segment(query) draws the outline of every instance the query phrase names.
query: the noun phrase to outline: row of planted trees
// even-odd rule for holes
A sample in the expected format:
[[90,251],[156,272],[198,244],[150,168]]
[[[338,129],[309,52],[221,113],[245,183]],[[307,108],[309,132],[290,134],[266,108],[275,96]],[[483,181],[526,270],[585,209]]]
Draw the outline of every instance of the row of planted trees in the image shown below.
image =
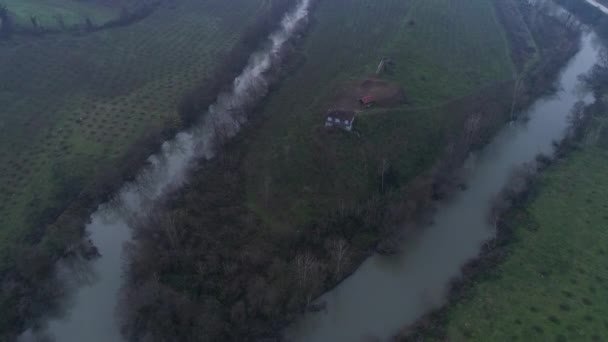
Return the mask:
[[14,13],[12,13],[6,4],[0,3],[0,38],[7,38],[14,34],[39,35],[51,33],[72,32],[70,33],[85,32],[90,32],[130,25],[143,19],[149,15],[161,4],[161,0],[145,0],[147,1],[138,2],[137,5],[122,8],[119,15],[115,18],[103,23],[94,23],[92,19],[87,16],[83,17],[81,23],[67,23],[63,15],[59,14],[54,15],[55,24],[46,26],[41,23],[36,15],[29,15],[29,25],[18,24]]
[[[179,108],[181,116],[188,119],[179,124],[173,121],[169,121],[150,127],[144,135],[137,139],[117,162],[100,166],[91,181],[70,191],[69,198],[51,212],[45,210],[43,215],[31,215],[32,227],[18,244],[12,245],[10,250],[0,252],[0,340],[13,341],[24,330],[36,326],[42,317],[59,312],[67,291],[64,284],[55,275],[57,261],[62,258],[70,258],[78,254],[86,258],[95,257],[95,250],[84,237],[84,225],[92,210],[100,203],[111,200],[112,196],[126,181],[133,180],[150,155],[154,153],[164,141],[173,137],[177,131],[192,123],[199,114],[215,100],[218,91],[231,82],[238,73],[252,52],[274,27],[277,20],[291,4],[289,1],[273,1],[271,8],[252,23],[249,29],[226,55],[218,72],[207,77],[200,87],[185,95],[183,103],[191,103],[192,99],[196,99],[196,107],[183,106]],[[54,171],[62,173],[60,168]],[[66,182],[74,181],[66,178]]]
[[[402,186],[396,186],[397,182],[387,182],[395,172],[386,158],[379,167],[378,181],[380,192],[352,207],[338,206],[298,227],[284,227],[278,222],[270,222],[258,216],[248,203],[243,166],[247,145],[247,133],[230,142],[217,158],[193,172],[189,185],[136,220],[134,239],[135,243],[129,246],[128,277],[121,310],[126,335],[133,340],[251,340],[276,337],[277,332],[300,312],[309,309],[322,309],[322,303],[312,304],[315,298],[349,274],[375,246],[383,252],[393,252],[403,234],[403,226],[414,227],[436,200],[447,197],[459,184],[454,174],[471,148],[482,145],[508,117],[510,99],[504,100],[505,86],[497,86],[483,94],[452,104],[455,112],[466,112],[461,121],[463,126],[462,133],[448,139],[446,154],[429,173],[421,176]],[[195,95],[182,104],[184,120],[201,110]],[[568,45],[554,54],[556,67],[574,51],[575,47]],[[553,65],[541,65],[538,69],[552,76]],[[551,83],[549,75],[533,83]],[[517,103],[528,101],[520,96]],[[554,28],[563,26],[549,23]]]

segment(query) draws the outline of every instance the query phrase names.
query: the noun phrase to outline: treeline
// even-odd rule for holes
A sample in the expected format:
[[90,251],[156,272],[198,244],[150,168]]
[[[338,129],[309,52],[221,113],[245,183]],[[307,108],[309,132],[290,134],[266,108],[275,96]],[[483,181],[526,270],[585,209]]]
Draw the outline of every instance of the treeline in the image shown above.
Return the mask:
[[54,15],[55,24],[51,28],[40,23],[38,17],[35,15],[29,15],[29,25],[18,24],[15,16],[5,4],[0,3],[0,39],[4,38],[8,38],[14,35],[23,35],[38,36],[46,34],[63,33],[85,33],[126,26],[136,23],[144,19],[153,13],[164,0],[143,0],[132,4],[130,2],[122,5],[120,14],[115,18],[102,23],[94,23],[90,17],[84,17],[81,23],[74,23],[70,24],[66,23],[65,18],[60,14]]
[[[122,302],[125,335],[132,340],[229,341],[248,341],[274,337],[277,331],[312,302],[330,284],[334,284],[352,270],[352,265],[363,256],[365,243],[358,243],[366,232],[373,234],[376,227],[374,221],[379,214],[371,208],[363,213],[344,212],[305,231],[298,233],[290,231],[278,232],[263,224],[256,214],[247,208],[241,171],[242,153],[236,140],[213,162],[202,167],[193,174],[193,182],[177,193],[160,208],[152,209],[135,228],[135,243],[128,248],[129,258],[127,285]],[[361,216],[367,218],[368,222],[360,221]]]
[[179,105],[179,114],[182,121],[188,125],[197,119],[201,113],[205,112],[208,108],[209,104],[214,102],[218,94],[230,87],[235,76],[241,72],[243,66],[248,60],[252,51],[259,47],[260,39],[267,36],[272,30],[278,26],[281,17],[291,8],[295,5],[296,0],[288,0],[276,1],[270,1],[270,6],[267,10],[267,14],[259,18],[243,35],[236,46],[228,55],[224,57],[222,65],[214,70],[210,80],[206,80],[202,82],[183,97]]
[[[595,32],[602,38],[608,38],[608,16],[599,9],[585,1],[573,0],[553,0],[557,3],[562,6],[577,17],[577,19],[584,23],[593,27]],[[607,5],[603,3],[605,7]]]
[[[440,340],[445,340],[449,338],[447,330],[449,308],[455,304],[466,300],[475,295],[474,288],[477,283],[487,277],[494,275],[498,266],[508,257],[508,247],[516,241],[515,231],[525,225],[530,229],[536,229],[533,221],[527,209],[530,204],[537,196],[540,185],[539,176],[543,171],[567,157],[573,151],[580,148],[586,136],[591,133],[595,134],[598,127],[594,126],[594,117],[600,117],[605,118],[608,112],[608,106],[600,95],[608,91],[608,81],[599,89],[595,87],[596,97],[596,102],[586,106],[582,101],[574,105],[569,117],[569,125],[563,140],[555,143],[555,158],[551,158],[545,155],[538,155],[534,161],[523,166],[513,172],[511,178],[504,189],[496,198],[488,216],[489,223],[496,227],[496,236],[484,244],[478,257],[462,267],[461,277],[452,281],[448,298],[448,303],[441,308],[423,317],[411,326],[405,328],[395,336],[394,341],[422,341],[427,339]],[[604,77],[608,72],[608,65],[598,67],[584,77],[588,86],[597,81],[596,77]],[[465,337],[468,332],[464,331]]]
[[[62,193],[61,205],[34,213],[29,218],[31,227],[19,243],[11,246],[11,250],[7,252],[7,260],[0,263],[0,341],[14,341],[19,333],[35,324],[41,316],[56,311],[64,299],[65,285],[54,275],[56,263],[59,259],[79,255],[89,258],[96,257],[96,251],[89,241],[83,240],[85,223],[94,208],[101,203],[111,200],[112,195],[126,182],[134,179],[151,154],[156,153],[163,142],[171,138],[180,130],[186,127],[204,113],[203,109],[213,103],[218,90],[231,85],[233,79],[237,76],[251,54],[275,27],[282,14],[281,9],[286,10],[294,0],[272,2],[272,7],[267,9],[251,24],[250,29],[222,60],[222,73],[215,73],[205,80],[205,84],[213,84],[213,87],[202,86],[183,98],[200,97],[197,112],[188,112],[189,121],[178,124],[175,120],[168,120],[148,128],[146,133],[134,142],[121,157],[105,166],[101,166],[91,180],[80,182],[78,188],[73,186]],[[64,181],[73,185],[71,178]]]
[[[433,201],[445,187],[439,187],[439,169],[430,176],[426,175],[403,187],[396,188],[394,183],[387,181],[383,190],[359,205],[331,210],[297,230],[279,231],[267,225],[247,206],[243,160],[248,144],[249,134],[255,134],[255,127],[249,127],[247,131],[226,145],[216,159],[206,163],[190,175],[192,182],[157,206],[150,208],[134,227],[134,243],[128,247],[128,276],[121,308],[125,336],[131,340],[242,341],[265,339],[274,340],[285,325],[305,310],[322,310],[324,304],[313,305],[313,300],[350,274],[377,246],[383,252],[394,252],[401,237],[398,228],[406,220],[411,228],[419,224]],[[467,105],[478,109],[480,114],[490,113],[501,105],[487,105],[500,102],[467,101]],[[467,121],[469,135],[463,140],[469,147],[485,127],[483,123],[472,125]],[[502,91],[490,89],[495,96],[502,97]],[[455,159],[440,164],[447,169]],[[383,174],[389,180],[391,170]]]
[[[128,247],[129,257],[128,276],[121,310],[124,334],[131,340],[237,341],[260,340],[277,340],[280,332],[296,315],[306,310],[323,310],[323,302],[313,306],[314,299],[349,275],[371,252],[393,253],[399,248],[401,240],[427,219],[437,201],[450,196],[461,184],[457,171],[471,149],[478,148],[488,141],[510,116],[512,103],[513,82],[506,82],[450,104],[451,112],[461,113],[459,133],[448,138],[445,154],[430,171],[403,185],[394,179],[396,172],[390,165],[377,174],[378,192],[365,201],[351,207],[329,208],[327,213],[296,229],[270,226],[248,206],[242,157],[247,153],[249,134],[255,134],[255,123],[251,124],[222,150],[215,159],[206,163],[190,175],[192,182],[164,202],[152,208],[135,226],[134,243]],[[525,107],[552,84],[559,69],[577,50],[577,32],[558,21],[540,18],[537,23],[550,26],[553,34],[547,38],[554,47],[543,51],[547,60],[522,80],[522,88],[514,103],[515,108]],[[197,96],[193,96],[183,103],[184,120],[202,108],[196,104]],[[566,33],[569,42],[560,43]]]
[[[556,5],[549,1],[530,2],[519,0],[515,0],[516,6],[535,43],[538,55],[534,63],[527,65],[527,69],[522,73],[516,85],[515,94],[518,106],[514,106],[513,111],[516,112],[526,107],[540,95],[549,94],[555,92],[555,83],[556,77],[564,62],[574,55],[579,49],[581,29],[579,22],[571,15],[567,13],[556,13],[550,8]],[[496,3],[504,6],[504,2],[498,1]]]

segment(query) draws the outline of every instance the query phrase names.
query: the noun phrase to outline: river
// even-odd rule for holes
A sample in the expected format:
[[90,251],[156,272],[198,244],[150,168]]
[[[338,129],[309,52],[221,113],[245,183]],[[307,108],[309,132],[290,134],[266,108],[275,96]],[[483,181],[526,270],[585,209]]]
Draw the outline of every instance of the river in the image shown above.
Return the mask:
[[484,242],[493,237],[495,232],[487,219],[492,201],[506,185],[514,169],[535,159],[536,154],[543,153],[549,155],[553,153],[553,142],[563,139],[568,123],[568,117],[572,107],[579,100],[591,101],[591,94],[581,95],[577,76],[590,70],[597,60],[598,50],[594,33],[586,33],[582,40],[581,49],[562,71],[558,81],[561,89],[557,95],[539,99],[522,115],[528,119],[515,122],[502,129],[489,145],[469,159],[468,186],[451,200],[442,204],[435,215],[432,225],[423,229],[404,244],[402,253],[391,257],[375,255],[367,259],[357,271],[335,288],[317,300],[325,303],[326,309],[320,312],[308,313],[286,331],[286,339],[294,341],[336,342],[343,341],[387,341],[402,328],[446,302],[450,280],[460,275],[461,266],[478,255]]
[[597,1],[595,0],[586,0],[586,2],[595,7],[601,10],[603,13],[608,14],[608,8]]
[[150,157],[148,166],[144,168],[134,182],[125,185],[110,203],[102,204],[91,216],[85,230],[102,256],[91,262],[65,261],[58,266],[60,275],[71,285],[69,289],[72,293],[61,317],[50,318],[40,330],[24,332],[20,340],[27,341],[43,336],[62,342],[111,342],[122,341],[117,310],[117,302],[120,289],[123,283],[123,245],[132,239],[129,223],[133,217],[146,211],[151,203],[184,183],[188,172],[196,160],[213,158],[218,138],[225,139],[235,136],[247,119],[247,112],[267,94],[271,80],[269,73],[282,64],[282,48],[297,31],[307,21],[311,0],[300,0],[292,10],[285,15],[276,31],[271,34],[265,47],[253,54],[242,72],[234,81],[231,91],[221,94],[198,125],[177,135],[173,140],[164,143],[160,152]]

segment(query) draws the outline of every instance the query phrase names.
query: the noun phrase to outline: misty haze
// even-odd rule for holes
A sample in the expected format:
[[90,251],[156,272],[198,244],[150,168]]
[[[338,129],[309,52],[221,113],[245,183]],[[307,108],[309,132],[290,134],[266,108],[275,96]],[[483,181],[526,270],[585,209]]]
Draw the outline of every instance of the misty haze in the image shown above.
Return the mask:
[[608,0],[0,0],[0,341],[38,342],[219,341],[349,342],[354,341],[605,341],[608,333],[608,40]]

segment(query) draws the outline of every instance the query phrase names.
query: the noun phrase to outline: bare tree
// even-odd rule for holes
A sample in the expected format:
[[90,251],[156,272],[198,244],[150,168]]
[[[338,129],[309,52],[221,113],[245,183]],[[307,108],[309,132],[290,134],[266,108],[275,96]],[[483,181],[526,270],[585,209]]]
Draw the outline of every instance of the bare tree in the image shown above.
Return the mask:
[[264,178],[264,182],[263,186],[264,190],[264,197],[265,205],[268,206],[270,195],[270,190],[272,182],[272,180],[271,176],[267,175]]
[[212,141],[211,141],[214,152],[216,152],[227,143],[230,138],[230,128],[228,123],[222,122],[220,118],[216,117],[217,118],[213,118],[211,125],[213,130],[212,137]]
[[86,17],[85,20],[85,27],[86,31],[92,31],[94,28],[94,26],[90,18],[88,17]]
[[387,159],[383,159],[382,161],[381,170],[381,192],[384,193],[385,191],[385,175],[390,166],[390,165]]
[[569,125],[566,139],[575,139],[581,136],[583,132],[585,127],[586,110],[586,104],[582,101],[578,101],[573,107],[570,112],[568,118],[568,123]]
[[0,4],[0,34],[7,35],[9,35],[11,30],[10,15],[8,9],[5,4]]
[[299,292],[303,297],[307,306],[311,304],[314,295],[321,285],[320,272],[320,263],[313,255],[307,252],[297,254],[294,260],[296,276],[296,280]]
[[342,276],[345,268],[348,267],[350,260],[350,246],[348,242],[343,238],[334,238],[329,240],[326,247],[330,255],[335,280],[339,280]]
[[482,112],[476,112],[468,117],[464,125],[464,134],[466,142],[469,145],[473,143],[478,137],[478,133],[481,126]]
[[162,229],[163,229],[172,249],[178,251],[180,244],[180,238],[181,236],[180,231],[177,226],[175,218],[173,212],[172,214],[167,215],[163,221],[162,225]]
[[62,14],[56,14],[54,17],[57,23],[61,30],[65,30],[66,28],[65,21]]
[[38,22],[37,17],[32,15],[31,17],[30,15],[30,20],[32,25],[34,29],[38,29],[39,27],[39,26]]

